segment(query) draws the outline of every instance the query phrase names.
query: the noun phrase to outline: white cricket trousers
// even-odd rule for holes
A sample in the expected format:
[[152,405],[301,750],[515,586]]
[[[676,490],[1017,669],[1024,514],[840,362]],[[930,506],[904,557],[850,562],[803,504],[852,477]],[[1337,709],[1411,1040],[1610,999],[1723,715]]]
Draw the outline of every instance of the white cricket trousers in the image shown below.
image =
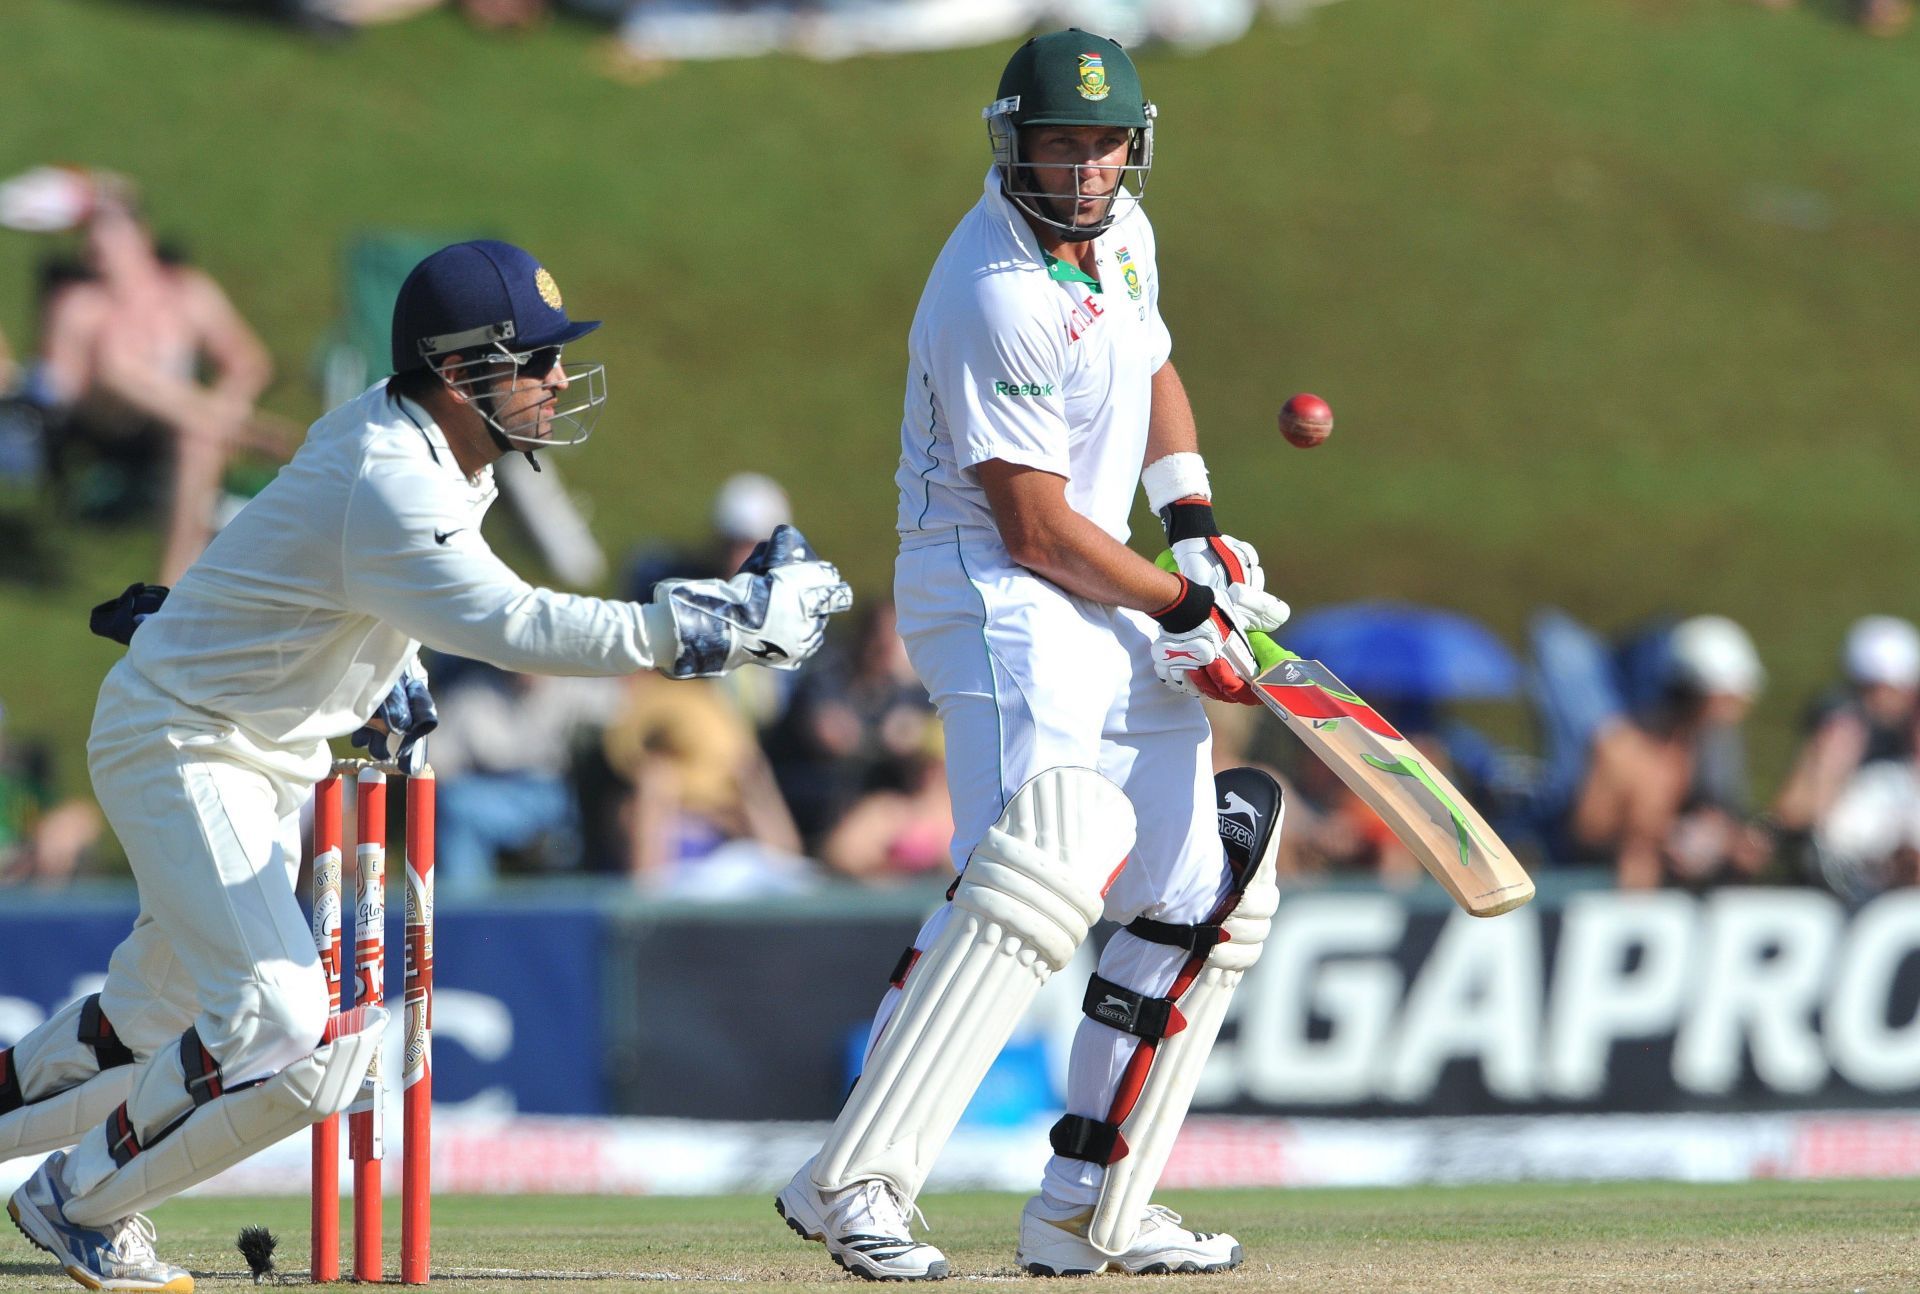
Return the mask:
[[[895,587],[899,631],[942,719],[955,828],[952,857],[963,861],[1024,783],[1043,770],[1062,765],[1093,768],[1120,786],[1136,812],[1139,835],[1129,862],[1107,894],[1105,916],[1121,925],[1139,916],[1181,925],[1205,922],[1229,890],[1230,878],[1218,836],[1208,723],[1199,700],[1172,691],[1153,673],[1149,649],[1157,628],[1149,616],[1080,599],[1012,562],[995,533],[957,528],[948,539],[913,536],[898,557]],[[1137,1039],[1084,1018],[1075,1037],[1069,1065],[1067,1111],[1105,1119]],[[1099,974],[1136,991],[1158,996],[1167,991],[1188,954],[1120,932],[1111,938],[1101,956]],[[1054,1156],[1046,1169],[1043,1191],[1061,1204],[1089,1205],[1097,1199],[1105,1166]],[[943,905],[915,939],[915,947],[928,948],[951,912]],[[875,1023],[875,1038],[899,994],[895,989],[884,998]]]
[[[182,1032],[191,1024],[228,1088],[271,1075],[319,1045],[328,1010],[327,989],[311,930],[296,895],[302,803],[329,760],[323,745],[298,755],[260,746],[234,725],[162,694],[123,660],[110,671],[101,690],[87,753],[96,798],[124,848],[138,888],[140,912],[132,931],[112,955],[100,1007],[142,1067],[128,1110],[136,1132],[149,1137],[194,1109],[189,1091],[174,1089]],[[89,1190],[115,1168],[102,1135],[89,1133],[70,1157],[66,1182],[76,1193]]]

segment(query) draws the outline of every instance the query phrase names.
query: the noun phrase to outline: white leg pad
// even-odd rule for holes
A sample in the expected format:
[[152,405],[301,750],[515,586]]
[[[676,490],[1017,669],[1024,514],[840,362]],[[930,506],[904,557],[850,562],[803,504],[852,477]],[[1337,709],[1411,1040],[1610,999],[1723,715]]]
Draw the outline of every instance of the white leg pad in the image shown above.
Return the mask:
[[115,1108],[130,1097],[140,1070],[137,1066],[121,1065],[98,1073],[82,1083],[0,1117],[0,1163],[15,1158],[73,1146],[89,1131],[97,1128]]
[[[1254,822],[1255,829],[1265,828],[1261,851],[1236,906],[1220,923],[1228,939],[1212,947],[1198,975],[1177,1002],[1187,1027],[1160,1040],[1136,1102],[1118,1129],[1129,1153],[1108,1165],[1088,1232],[1089,1241],[1104,1254],[1121,1255],[1131,1247],[1174,1144],[1233,995],[1245,973],[1258,960],[1279,902],[1276,871],[1281,811],[1276,786],[1270,823]],[[1232,823],[1223,809],[1222,834],[1233,848]]]
[[328,1042],[257,1085],[220,1096],[198,1107],[183,1123],[86,1192],[72,1197],[63,1210],[68,1221],[88,1226],[103,1226],[142,1212],[324,1118],[344,1111],[354,1100],[379,1048],[388,1016],[384,1009],[367,1007],[363,1029]]
[[910,969],[894,1013],[869,1053],[864,1070],[813,1165],[812,1180],[823,1191],[838,1190],[862,1180],[885,1179],[907,1201],[914,1199],[981,1080],[1043,983],[1070,960],[1103,910],[1104,892],[1121,868],[1136,839],[1133,807],[1115,783],[1087,768],[1057,767],[1038,774],[1020,789],[968,859],[945,930]]

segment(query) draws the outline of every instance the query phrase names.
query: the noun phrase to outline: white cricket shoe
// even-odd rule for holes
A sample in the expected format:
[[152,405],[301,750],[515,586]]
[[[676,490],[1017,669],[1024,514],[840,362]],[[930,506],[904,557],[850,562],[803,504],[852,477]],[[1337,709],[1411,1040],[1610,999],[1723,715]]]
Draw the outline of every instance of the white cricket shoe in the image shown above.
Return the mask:
[[910,1223],[917,1210],[902,1202],[890,1184],[874,1178],[825,1194],[810,1179],[811,1159],[776,1196],[775,1209],[802,1238],[823,1242],[834,1262],[852,1274],[872,1280],[938,1280],[949,1276],[949,1262],[938,1248],[911,1238]]
[[67,1154],[57,1151],[12,1195],[7,1209],[19,1230],[34,1245],[52,1254],[71,1278],[89,1290],[151,1294],[192,1294],[195,1284],[189,1272],[159,1261],[154,1248],[155,1232],[150,1220],[138,1213],[104,1228],[69,1223],[64,1216],[65,1195],[59,1175]]
[[1231,1235],[1196,1232],[1182,1227],[1180,1216],[1164,1206],[1149,1205],[1132,1245],[1121,1255],[1108,1255],[1096,1249],[1086,1237],[1093,1211],[1090,1207],[1060,1209],[1035,1196],[1023,1207],[1016,1263],[1023,1271],[1036,1276],[1074,1276],[1095,1274],[1110,1269],[1130,1274],[1213,1273],[1231,1270],[1243,1261],[1242,1247]]

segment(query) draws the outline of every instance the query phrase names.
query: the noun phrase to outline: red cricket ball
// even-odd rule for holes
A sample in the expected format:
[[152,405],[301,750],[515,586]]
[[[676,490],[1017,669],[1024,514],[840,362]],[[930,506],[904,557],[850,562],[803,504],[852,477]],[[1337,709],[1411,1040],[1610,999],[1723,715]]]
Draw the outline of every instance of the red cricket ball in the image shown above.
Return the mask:
[[1313,448],[1327,440],[1333,430],[1334,420],[1330,406],[1318,396],[1308,393],[1301,393],[1288,398],[1278,414],[1279,428],[1290,443],[1299,448]]

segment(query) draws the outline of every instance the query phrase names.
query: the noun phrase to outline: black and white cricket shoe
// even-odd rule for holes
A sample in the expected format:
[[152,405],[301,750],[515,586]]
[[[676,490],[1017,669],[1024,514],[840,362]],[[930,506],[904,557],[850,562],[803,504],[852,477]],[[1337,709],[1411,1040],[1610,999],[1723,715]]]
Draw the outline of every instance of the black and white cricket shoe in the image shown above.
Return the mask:
[[1231,1270],[1243,1262],[1242,1246],[1230,1235],[1191,1231],[1182,1226],[1180,1216],[1164,1206],[1150,1205],[1128,1250],[1113,1256],[1096,1249],[1087,1238],[1092,1208],[1057,1209],[1038,1196],[1029,1200],[1022,1212],[1017,1264],[1027,1274],[1046,1277],[1092,1275],[1108,1270],[1134,1274],[1215,1273]]
[[890,1184],[875,1178],[826,1194],[810,1180],[811,1159],[776,1196],[775,1207],[791,1229],[805,1239],[823,1242],[834,1262],[854,1275],[873,1280],[934,1280],[948,1277],[950,1265],[941,1250],[910,1237],[910,1223],[917,1210],[902,1202]]

